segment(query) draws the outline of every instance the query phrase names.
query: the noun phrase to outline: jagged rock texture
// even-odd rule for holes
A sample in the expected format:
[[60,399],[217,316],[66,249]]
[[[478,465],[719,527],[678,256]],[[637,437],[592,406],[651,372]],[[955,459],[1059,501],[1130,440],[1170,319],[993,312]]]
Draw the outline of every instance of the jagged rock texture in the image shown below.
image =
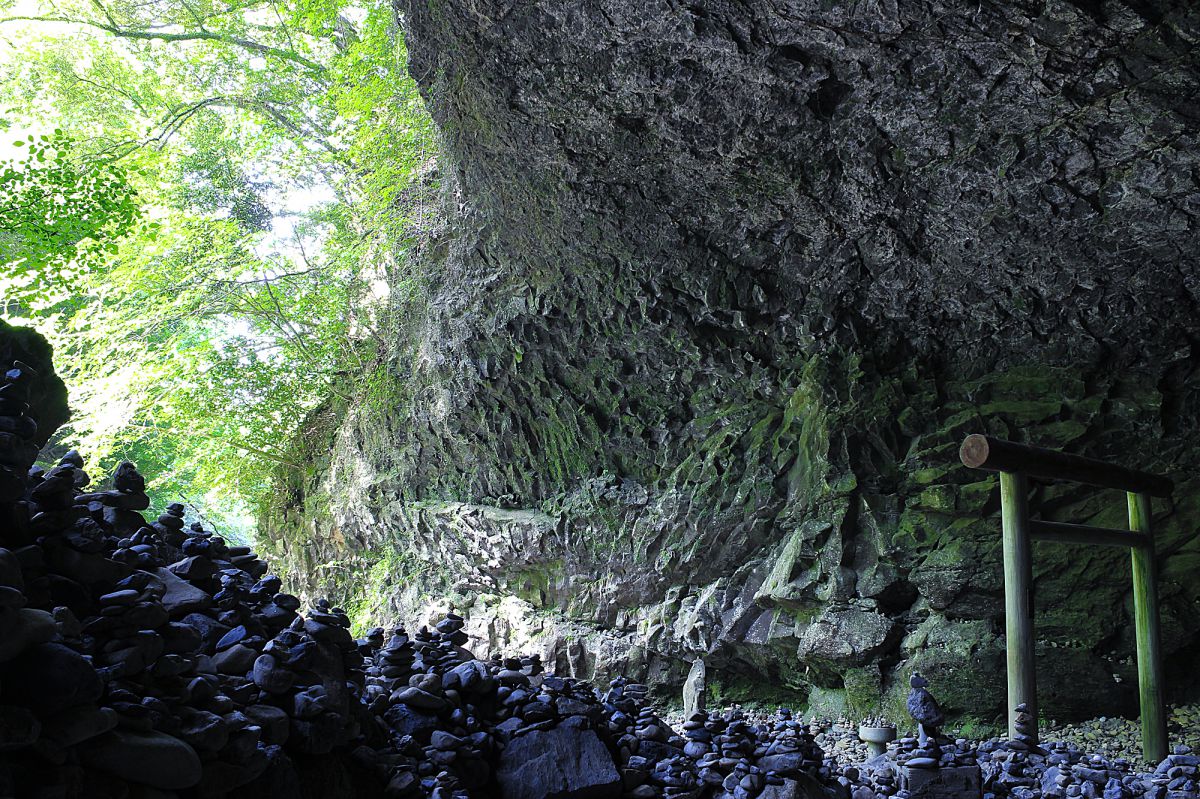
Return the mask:
[[[996,483],[956,464],[961,437],[979,431],[1173,473],[1180,485],[1174,501],[1158,505],[1165,643],[1176,691],[1187,692],[1200,629],[1196,481],[1198,277],[1200,14],[1186,3],[644,2],[398,0],[414,74],[444,135],[444,226],[426,245],[426,312],[415,334],[397,335],[394,354],[365,397],[315,416],[305,443],[314,469],[289,478],[269,530],[300,583],[339,591],[362,611],[417,613],[426,599],[443,596],[468,615],[477,645],[543,640],[550,661],[577,674],[622,670],[669,685],[680,683],[692,658],[704,654],[718,695],[789,690],[817,707],[873,713],[881,692],[896,697],[912,667],[928,674],[950,712],[995,718],[1004,698]],[[1127,555],[1043,545],[1035,551],[1043,709],[1057,716],[1132,709]],[[1121,526],[1124,497],[1068,486],[1036,486],[1034,503],[1048,518]]]
[[45,339],[30,329],[12,326],[0,318],[0,364],[10,365],[17,360],[33,368],[37,373],[29,388],[30,416],[37,422],[38,430],[32,441],[38,445],[44,445],[50,437],[69,417],[66,386],[53,369],[52,349]]

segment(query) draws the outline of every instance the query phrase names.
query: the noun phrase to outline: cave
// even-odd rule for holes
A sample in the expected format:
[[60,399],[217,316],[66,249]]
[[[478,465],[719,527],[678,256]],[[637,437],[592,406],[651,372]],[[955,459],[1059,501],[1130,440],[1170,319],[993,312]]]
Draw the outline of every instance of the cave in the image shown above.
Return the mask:
[[[1200,7],[1167,0],[950,2],[395,0],[388,11],[439,146],[411,189],[420,221],[407,269],[372,276],[404,312],[375,333],[376,360],[307,408],[271,471],[253,548],[226,541],[182,505],[151,510],[143,474],[125,464],[98,490],[65,437],[70,358],[30,330],[1,326],[0,500],[0,796],[195,797],[849,797],[915,796],[1195,799],[1200,760],[1200,438]],[[1001,476],[965,464],[969,439],[1088,459],[1159,481],[1140,518],[1150,549],[1127,548],[1045,542],[1071,525],[1130,531],[1125,480],[1065,480],[1037,472],[1015,485],[1038,530],[1029,565],[1028,668],[1037,670],[1036,707],[1011,707],[1012,594],[1007,595]],[[1038,724],[1141,747],[1138,655],[1144,614],[1137,574],[1150,574],[1171,749],[1146,762],[1038,746]],[[900,779],[824,761],[821,746],[859,747],[862,727],[900,722]],[[952,783],[956,769],[982,769],[983,784]]]

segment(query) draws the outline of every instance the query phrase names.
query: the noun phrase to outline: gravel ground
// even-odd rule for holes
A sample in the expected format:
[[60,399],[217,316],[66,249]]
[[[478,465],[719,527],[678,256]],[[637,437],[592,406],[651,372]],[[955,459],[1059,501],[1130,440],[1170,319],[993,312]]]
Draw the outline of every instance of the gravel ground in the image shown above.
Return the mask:
[[[1116,717],[1100,717],[1085,722],[1053,726],[1042,730],[1040,734],[1044,741],[1064,741],[1090,753],[1100,754],[1108,759],[1123,758],[1140,767],[1157,765],[1144,763],[1141,756],[1141,734],[1140,721]],[[1193,751],[1200,751],[1200,704],[1178,706],[1169,709],[1168,728],[1168,749],[1179,745],[1189,746]]]
[[[1138,720],[1113,717],[1101,717],[1073,724],[1057,724],[1044,727],[1039,732],[1040,743],[1054,754],[1047,758],[1013,751],[1007,742],[998,738],[981,741],[957,738],[952,749],[978,758],[984,773],[984,799],[1036,799],[1040,797],[1062,797],[1073,799],[1198,799],[1195,752],[1200,752],[1200,703],[1169,708],[1168,748],[1172,755],[1161,763],[1147,763],[1141,757],[1141,732]],[[887,771],[874,764],[864,769],[858,768],[870,758],[866,744],[857,739],[858,724],[847,720],[810,719],[819,729],[814,738],[825,754],[824,778],[841,782],[854,799],[888,799],[897,793],[895,784],[879,778]],[[762,708],[744,708],[743,712],[749,724],[769,723],[773,712]],[[683,717],[679,713],[668,714],[667,721],[678,729]],[[898,753],[894,743],[888,750],[894,760]],[[948,729],[947,734],[954,739],[956,730]],[[900,742],[911,749],[911,739]],[[910,732],[901,728],[900,737]]]
[[[1101,717],[1072,724],[1057,724],[1040,728],[1039,736],[1043,742],[1064,742],[1092,754],[1098,754],[1109,760],[1121,758],[1138,768],[1155,767],[1141,759],[1141,729],[1139,720],[1116,717]],[[867,746],[857,739],[857,724],[844,720],[824,720],[816,720],[822,730],[815,738],[828,757],[836,757],[842,765],[859,764],[868,758]],[[1179,745],[1189,746],[1193,751],[1200,751],[1200,703],[1169,708],[1168,729],[1168,749]],[[747,707],[743,711],[750,723],[766,723],[774,711]],[[669,713],[665,718],[678,731],[684,720],[681,713]],[[952,728],[949,732],[952,736],[956,733]]]

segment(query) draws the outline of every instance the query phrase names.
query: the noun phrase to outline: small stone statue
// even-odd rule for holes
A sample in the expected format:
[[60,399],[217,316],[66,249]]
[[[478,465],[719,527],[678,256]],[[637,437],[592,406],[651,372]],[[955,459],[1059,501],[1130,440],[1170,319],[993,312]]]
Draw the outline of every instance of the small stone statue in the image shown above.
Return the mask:
[[914,672],[910,680],[911,689],[907,699],[906,708],[918,725],[919,735],[919,748],[913,757],[907,763],[911,768],[936,768],[939,762],[940,755],[938,743],[939,730],[944,721],[944,714],[936,700],[926,689],[929,683],[919,672]]

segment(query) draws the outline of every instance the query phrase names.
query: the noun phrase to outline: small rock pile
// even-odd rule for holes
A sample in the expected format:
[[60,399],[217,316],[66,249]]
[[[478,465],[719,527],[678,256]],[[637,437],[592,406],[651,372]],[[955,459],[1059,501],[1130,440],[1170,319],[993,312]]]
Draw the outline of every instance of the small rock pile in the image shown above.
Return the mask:
[[[1141,727],[1137,720],[1118,717],[1102,717],[1081,722],[1058,725],[1052,723],[1049,729],[1043,731],[1043,738],[1061,741],[1076,745],[1081,750],[1102,755],[1109,759],[1122,758],[1144,767],[1151,768],[1157,764],[1146,764],[1141,761]],[[1192,704],[1169,708],[1168,727],[1170,739],[1195,744],[1200,742],[1200,705]]]
[[[978,764],[982,774],[982,799],[1076,799],[1200,799],[1200,759],[1188,745],[1178,744],[1171,755],[1151,769],[1140,769],[1133,758],[1090,753],[1072,742],[1053,740],[1032,746],[1026,730],[1025,738],[1009,739],[994,738],[980,743],[962,738],[939,741],[939,768],[951,768]],[[849,790],[853,799],[877,799],[907,796],[901,788],[900,772],[909,758],[920,751],[916,737],[905,737],[889,745],[887,755],[863,760],[858,749],[834,746],[847,754],[825,763],[834,779]],[[845,739],[845,732],[826,731],[820,739],[833,743]]]
[[749,726],[737,710],[724,717],[695,713],[680,737],[646,704],[647,686],[616,678],[602,695],[586,682],[544,674],[539,657],[477,661],[463,648],[462,619],[451,614],[432,631],[372,630],[358,645],[370,656],[363,701],[381,716],[398,757],[380,758],[391,796],[605,796],[647,799],[658,797],[757,797],[777,786],[795,792],[796,781],[822,768],[822,753],[807,728],[782,710],[774,725]]
[[[898,764],[918,768],[948,768],[973,765],[977,764],[977,753],[973,743],[961,738],[952,741],[941,736],[932,746],[932,750],[921,750],[918,737],[903,737],[896,741],[894,745],[889,746],[888,756]],[[912,761],[918,759],[922,761],[933,760],[933,765],[923,762],[914,765]]]
[[1012,747],[1010,742],[992,740],[978,745],[978,757],[983,772],[985,796],[1020,799],[1076,797],[1114,799],[1197,799],[1200,795],[1200,786],[1197,776],[1200,759],[1186,745],[1180,745],[1151,772],[1139,771],[1125,758],[1109,759],[1097,754],[1088,754],[1072,744],[1059,741],[1043,744],[1044,754]]

